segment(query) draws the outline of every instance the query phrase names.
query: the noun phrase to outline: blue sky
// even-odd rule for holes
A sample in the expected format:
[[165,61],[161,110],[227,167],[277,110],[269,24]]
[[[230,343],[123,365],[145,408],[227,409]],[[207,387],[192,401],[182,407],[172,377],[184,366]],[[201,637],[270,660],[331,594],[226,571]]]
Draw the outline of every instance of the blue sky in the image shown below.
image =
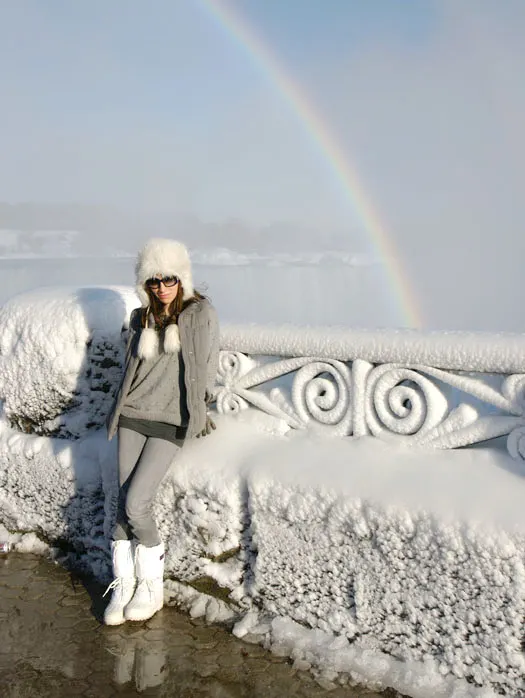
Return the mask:
[[[78,0],[3,0],[0,4],[0,87],[4,105],[0,113],[0,200],[107,202],[126,208],[191,212],[209,221],[235,216],[256,224],[288,219],[324,225],[360,226],[360,214],[297,116],[242,46],[224,32],[203,3],[191,0]],[[247,0],[230,3],[274,52],[287,74],[293,77],[339,143],[341,152],[359,175],[367,193],[396,234],[418,244],[422,224],[430,231],[438,218],[442,228],[454,221],[473,236],[484,221],[521,220],[525,210],[517,202],[525,172],[521,131],[525,108],[523,33],[525,29],[525,3],[520,0],[313,0]]]
[[[3,5],[3,34],[0,49],[3,82],[7,84],[11,108],[18,118],[34,120],[34,109],[38,112],[37,123],[52,130],[56,125],[76,133],[85,129],[94,137],[114,128],[145,130],[157,128],[206,140],[201,130],[227,118],[261,90],[273,91],[251,59],[247,50],[221,30],[204,3],[185,0],[144,3],[136,0],[108,2],[77,2],[38,0]],[[307,82],[309,76],[314,76],[312,88],[331,72],[333,63],[357,54],[383,35],[387,40],[410,43],[417,42],[432,30],[431,3],[416,4],[417,10],[405,11],[401,0],[377,0],[371,3],[328,0],[323,2],[304,0],[256,2],[232,3],[290,72]]]
[[[177,110],[181,90],[190,107],[196,104],[215,106],[246,90],[256,77],[243,50],[219,30],[205,3],[191,0],[157,0],[147,4],[137,0],[124,0],[77,2],[42,0],[21,0],[0,5],[3,18],[2,64],[18,80],[27,80],[24,92],[53,113],[75,82],[73,107],[83,110],[101,106],[108,111],[128,105],[143,109],[145,99],[148,109],[162,118]],[[332,62],[354,55],[379,39],[408,44],[419,43],[432,33],[436,20],[432,2],[412,3],[410,9],[405,0],[374,0],[367,2],[352,0],[264,0],[229,3],[275,51],[289,68],[306,73],[319,64],[331,67]],[[220,92],[215,89],[217,74],[226,78]]]

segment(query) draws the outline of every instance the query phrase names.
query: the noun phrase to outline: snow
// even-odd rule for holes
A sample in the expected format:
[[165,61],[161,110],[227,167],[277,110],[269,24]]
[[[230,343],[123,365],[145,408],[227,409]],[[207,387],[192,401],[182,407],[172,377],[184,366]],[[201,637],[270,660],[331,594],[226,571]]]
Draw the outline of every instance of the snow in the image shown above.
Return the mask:
[[525,333],[451,332],[422,331],[409,329],[387,330],[350,329],[343,327],[309,327],[307,332],[298,334],[294,325],[230,325],[225,327],[223,349],[251,354],[326,357],[343,361],[360,359],[376,363],[397,363],[414,366],[421,365],[468,371],[504,373],[516,373],[525,372]]
[[[470,676],[479,683],[519,686],[525,666],[521,652],[521,631],[524,608],[523,523],[519,498],[515,498],[513,516],[504,517],[504,504],[511,509],[512,500],[483,512],[483,500],[473,516],[469,506],[461,507],[481,490],[485,503],[492,488],[500,487],[504,492],[523,485],[514,474],[495,468],[490,478],[471,492],[469,480],[482,476],[474,462],[461,463],[462,452],[445,456],[463,471],[455,480],[445,466],[443,453],[436,461],[417,452],[406,470],[398,464],[410,454],[394,452],[388,462],[393,475],[384,482],[385,454],[374,460],[373,444],[360,444],[358,454],[351,443],[344,459],[334,464],[331,441],[321,450],[308,438],[295,450],[302,437],[279,451],[280,461],[266,453],[258,471],[251,474],[249,486],[252,537],[257,547],[253,593],[259,608],[271,616],[289,618],[303,625],[351,639],[357,648],[376,649],[405,661],[436,657],[456,677]],[[432,493],[427,498],[421,488],[423,476],[408,481],[404,479],[411,466],[435,471],[426,486]],[[449,512],[445,506],[452,484],[460,485]],[[501,520],[512,522],[508,529],[501,527]]]
[[[525,610],[525,467],[496,446],[446,452],[411,448],[367,436],[351,439],[330,439],[305,431],[295,431],[273,416],[250,409],[216,416],[217,428],[210,436],[187,444],[160,488],[154,512],[167,549],[165,599],[213,622],[231,622],[235,634],[291,658],[297,668],[315,672],[323,686],[360,683],[376,688],[391,686],[416,698],[435,696],[481,697],[525,694],[525,659],[521,648]],[[0,425],[0,534],[20,549],[64,555],[67,548],[78,564],[105,581],[109,575],[109,539],[116,506],[116,442],[108,443],[101,423],[109,393],[94,390],[94,375],[86,372],[96,361],[104,381],[114,384],[119,378],[118,362],[125,334],[125,318],[138,302],[129,288],[85,289],[41,290],[12,300],[0,310],[0,397],[4,402]],[[223,366],[223,375],[255,366],[250,364]]]
[[117,287],[72,289],[65,287],[41,289],[23,295],[7,302],[0,310],[0,383],[5,417],[24,431],[30,427],[43,434],[52,433],[67,437],[77,437],[83,435],[90,424],[102,425],[109,406],[110,394],[121,372],[122,348],[121,335],[125,318],[138,303],[130,289]]
[[[299,481],[302,487],[313,488],[351,497],[357,491],[363,499],[387,506],[426,510],[438,515],[443,520],[449,517],[453,520],[463,516],[482,525],[489,520],[503,527],[525,531],[525,518],[520,510],[525,482],[525,464],[511,460],[508,456],[496,448],[460,450],[454,452],[406,448],[369,437],[352,440],[321,439],[303,432],[292,432],[271,459],[264,454],[257,454],[251,461],[252,468],[256,469],[260,462],[262,471],[273,480],[278,480],[285,487],[294,487]],[[323,469],[317,468],[322,461]],[[308,510],[311,517],[311,505]]]

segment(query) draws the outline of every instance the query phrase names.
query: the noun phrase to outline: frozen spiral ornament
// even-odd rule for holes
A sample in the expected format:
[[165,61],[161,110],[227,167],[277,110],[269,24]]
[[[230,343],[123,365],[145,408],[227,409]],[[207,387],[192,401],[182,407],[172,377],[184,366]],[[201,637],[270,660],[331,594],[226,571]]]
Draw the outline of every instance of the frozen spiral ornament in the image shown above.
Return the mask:
[[217,411],[221,414],[236,414],[249,407],[248,402],[238,394],[237,389],[240,380],[256,366],[256,362],[251,358],[240,352],[228,352],[224,351],[220,352],[218,370],[217,376],[218,382],[224,386],[217,391],[216,398]]
[[351,387],[351,372],[347,365],[339,361],[324,360],[310,362],[298,371],[294,380],[291,393],[292,403],[298,417],[304,426],[311,424],[325,430],[329,430],[331,434],[347,435],[351,432],[352,418]]
[[365,395],[367,424],[372,434],[377,437],[392,435],[408,437],[423,436],[443,421],[448,409],[447,400],[441,391],[431,380],[412,369],[391,364],[386,364],[372,369],[368,378]]
[[231,352],[222,351],[219,356],[219,360],[217,376],[218,382],[225,386],[230,386],[236,384],[241,378],[252,370],[256,365],[255,361],[246,355],[240,352],[231,351]]
[[249,406],[248,402],[239,395],[226,388],[223,388],[218,391],[216,399],[216,406],[219,414],[237,414],[243,410],[247,409]]
[[516,414],[525,414],[525,375],[521,374],[516,374],[507,377],[504,381],[502,387],[502,395],[509,400],[509,402]]
[[509,435],[507,439],[507,449],[512,458],[525,461],[525,424],[514,429]]

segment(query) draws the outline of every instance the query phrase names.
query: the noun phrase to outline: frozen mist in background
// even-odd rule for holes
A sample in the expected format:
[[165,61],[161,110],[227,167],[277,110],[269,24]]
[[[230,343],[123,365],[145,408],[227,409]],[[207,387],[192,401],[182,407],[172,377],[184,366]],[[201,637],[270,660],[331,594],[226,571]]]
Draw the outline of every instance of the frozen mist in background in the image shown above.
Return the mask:
[[[249,25],[283,70],[284,82],[214,21],[204,3],[117,1],[102,9],[97,3],[8,3],[1,9],[0,91],[9,106],[0,113],[0,202],[0,228],[9,231],[52,229],[86,233],[76,240],[79,252],[135,251],[139,238],[166,233],[186,240],[194,250],[215,248],[277,255],[284,251],[300,257],[261,281],[259,261],[253,276],[239,265],[199,270],[219,304],[234,319],[245,320],[236,309],[236,294],[246,297],[249,318],[298,321],[391,326],[404,324],[395,289],[385,270],[400,264],[425,327],[522,331],[522,270],[525,251],[525,199],[522,195],[525,167],[522,132],[525,115],[525,4],[520,0],[442,0],[407,4],[399,1],[305,3],[299,0],[252,3],[224,0],[224,5]],[[303,253],[342,250],[371,262],[366,275],[360,266],[302,268]],[[342,181],[334,157],[354,173],[392,248],[386,259],[356,187]],[[65,263],[56,269],[57,278],[78,274],[80,282],[106,281],[90,262],[78,270]],[[306,115],[309,107],[336,143],[331,155]],[[305,99],[302,107],[287,98],[285,84],[296,86]],[[33,268],[20,273],[40,284],[43,280]],[[127,211],[125,223],[114,211]]]
[[[400,300],[399,289],[392,280],[390,267],[398,265],[398,259],[379,258],[362,252],[341,229],[333,228],[320,240],[301,235],[301,225],[277,224],[260,228],[250,227],[236,219],[219,224],[204,223],[195,217],[131,216],[104,207],[21,205],[0,205],[0,304],[16,294],[44,286],[81,286],[117,284],[133,285],[135,252],[149,236],[162,235],[182,239],[191,249],[197,286],[211,297],[223,322],[314,325],[338,325],[363,328],[408,327],[410,323]],[[502,331],[522,332],[524,328],[519,281],[515,276],[502,274],[495,267],[481,285],[473,280],[469,285],[444,265],[438,291],[427,288],[431,275],[423,282],[416,274],[405,283],[414,290],[411,300],[421,308],[422,329]],[[436,257],[430,253],[420,264],[420,272],[434,263]]]

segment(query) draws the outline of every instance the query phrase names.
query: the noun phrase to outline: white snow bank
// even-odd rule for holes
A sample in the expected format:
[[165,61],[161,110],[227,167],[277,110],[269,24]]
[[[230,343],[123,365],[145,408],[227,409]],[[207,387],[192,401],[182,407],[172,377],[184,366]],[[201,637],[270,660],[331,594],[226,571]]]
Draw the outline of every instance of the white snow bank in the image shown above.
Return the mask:
[[23,431],[67,437],[77,437],[85,434],[89,426],[101,426],[106,415],[111,394],[120,376],[124,343],[121,336],[129,311],[139,303],[131,289],[123,287],[49,288],[17,296],[0,308],[0,393],[5,417]]
[[[524,688],[525,662],[521,648],[525,607],[525,519],[522,505],[525,483],[507,454],[479,450],[479,460],[467,452],[437,453],[409,452],[369,439],[344,443],[291,432],[288,437],[272,435],[269,421],[243,415],[236,419],[219,418],[219,430],[179,460],[158,501],[158,519],[171,535],[168,556],[170,576],[192,583],[206,575],[229,592],[230,611],[240,619],[233,631],[292,657],[303,668],[314,667],[324,681],[368,683],[375,688],[389,686],[418,697],[493,695],[493,691],[520,695]],[[202,598],[171,584],[167,592],[194,615],[206,615],[210,621],[228,615],[214,597]],[[209,561],[235,550],[239,552],[221,562]]]
[[391,656],[376,650],[362,649],[347,643],[342,637],[318,630],[313,631],[285,618],[276,618],[271,625],[271,646],[273,651],[283,656],[290,656],[294,661],[294,667],[301,669],[320,667],[316,672],[321,679],[320,683],[329,690],[344,677],[350,685],[363,685],[380,690],[385,687],[392,687],[404,694],[417,698],[495,698],[498,694],[488,688],[479,688],[450,676],[444,676],[439,663],[428,658],[421,662],[396,660]]
[[[81,561],[83,566],[99,578],[108,574],[108,558],[109,516],[105,515],[105,501],[103,491],[104,475],[115,465],[115,444],[108,444],[105,434],[100,430],[85,438],[74,441],[23,434],[11,428],[3,419],[0,423],[0,523],[12,533],[8,540],[19,550],[33,549],[37,553],[41,542],[82,555],[89,549],[88,557]],[[28,538],[22,541],[20,534],[37,533],[38,540],[31,546]],[[109,458],[112,467],[106,465]]]
[[[297,486],[337,494],[346,498],[357,496],[383,506],[424,511],[437,515],[444,521],[467,520],[473,524],[486,527],[497,526],[525,534],[525,513],[523,509],[523,498],[525,494],[525,463],[512,460],[504,451],[497,448],[478,448],[444,452],[399,446],[370,437],[350,440],[319,439],[305,432],[290,432],[289,437],[271,456],[260,452],[252,462],[254,476],[280,482],[284,488]],[[310,507],[309,516],[316,515]]]
[[[497,465],[478,471],[475,459],[463,459],[464,453],[431,454],[383,451],[380,459],[373,443],[339,445],[342,453],[337,457],[330,441],[321,446],[310,438],[296,439],[277,452],[261,454],[248,483],[252,536],[257,550],[252,597],[263,614],[289,618],[305,626],[346,637],[357,649],[376,649],[404,661],[435,659],[442,674],[468,679],[476,684],[522,691],[525,663],[521,648],[525,607],[525,524],[521,504],[525,489],[524,479]],[[509,498],[505,505],[500,501],[491,506],[489,492],[511,492],[514,487],[521,496]],[[409,477],[417,468],[424,473],[433,470],[427,484],[421,476]],[[471,507],[468,498],[483,495],[479,507]],[[473,479],[485,480],[472,488]],[[502,521],[512,525],[509,529],[501,527]],[[451,474],[456,465],[462,474]]]

